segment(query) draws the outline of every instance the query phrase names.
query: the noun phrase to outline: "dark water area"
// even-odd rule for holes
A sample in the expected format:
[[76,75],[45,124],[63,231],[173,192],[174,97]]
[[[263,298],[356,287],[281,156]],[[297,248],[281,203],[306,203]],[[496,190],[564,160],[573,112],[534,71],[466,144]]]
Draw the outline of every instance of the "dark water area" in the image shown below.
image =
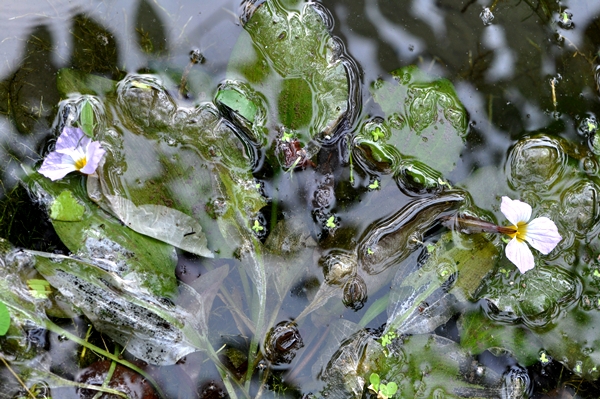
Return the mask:
[[[387,301],[424,266],[447,230],[438,220],[457,211],[459,202],[468,202],[480,217],[501,224],[500,198],[506,195],[533,203],[535,213],[557,217],[564,240],[556,250],[539,262],[534,281],[520,275],[503,256],[503,241],[491,238],[493,269],[477,292],[449,304],[445,321],[429,325],[433,333],[421,356],[448,354],[473,362],[473,370],[461,370],[461,377],[477,387],[485,385],[477,367],[498,378],[485,389],[458,387],[450,397],[555,398],[600,398],[596,329],[599,324],[600,284],[593,279],[599,268],[599,144],[595,141],[600,115],[600,2],[596,0],[323,0],[318,7],[348,63],[350,100],[348,111],[335,139],[322,141],[302,168],[286,170],[269,159],[280,133],[272,120],[264,147],[243,143],[255,155],[252,174],[266,203],[257,217],[264,229],[255,229],[257,239],[268,248],[272,240],[300,227],[302,247],[297,257],[264,256],[268,267],[289,265],[299,270],[279,303],[269,290],[265,308],[257,311],[260,295],[253,273],[247,270],[243,250],[210,259],[177,250],[176,277],[187,285],[215,270],[230,270],[209,314],[210,340],[228,372],[227,377],[204,351],[189,353],[174,365],[152,366],[125,352],[121,355],[153,376],[168,398],[225,398],[234,391],[241,397],[343,397],[352,391],[335,378],[327,379],[327,369],[346,370],[337,362],[351,341],[365,330],[358,357],[365,356],[368,341],[387,335],[386,326],[401,318]],[[67,255],[71,252],[56,234],[42,202],[19,183],[25,176],[22,165],[38,168],[62,125],[59,104],[64,98],[60,72],[69,69],[119,82],[133,73],[157,76],[180,108],[214,101],[220,83],[242,74],[231,60],[240,53],[236,45],[245,33],[240,17],[265,1],[213,0],[43,1],[25,0],[0,6],[0,228],[0,236],[16,247]],[[452,167],[442,173],[435,190],[417,190],[413,184],[353,156],[356,138],[368,122],[385,118],[387,111],[373,93],[381,82],[390,81],[390,72],[410,65],[450,82],[467,114],[464,145]],[[97,368],[104,374],[109,365],[61,335],[44,329],[30,329],[33,345],[48,354],[44,368],[70,381]],[[367,265],[375,242],[390,253],[388,269],[385,259],[371,264],[383,270],[363,270],[316,309],[310,308],[324,286],[337,284],[327,273],[348,256]],[[72,333],[110,352],[121,347],[94,329],[85,317],[51,314],[50,319]],[[95,394],[33,376],[36,397],[87,398]],[[565,349],[551,331],[568,342],[568,320],[575,320],[588,332],[571,338],[578,343]],[[536,354],[515,355],[523,336],[534,338]],[[247,367],[256,329],[261,333],[254,373]],[[445,397],[446,384],[434,392],[432,379],[427,391],[415,389],[414,397]],[[429,357],[416,366],[424,380],[437,366]],[[399,324],[406,332],[406,349],[424,332]],[[480,254],[478,244],[456,238],[456,248]],[[438,301],[447,281],[420,305],[419,311]],[[513,344],[503,345],[483,333],[506,335],[509,327]],[[430,349],[450,343],[463,342],[460,351]],[[474,314],[485,316],[480,329],[465,320]],[[376,397],[360,374],[362,397]],[[385,365],[380,374],[396,372],[402,367]],[[1,364],[0,385],[11,378]],[[218,230],[216,223],[205,229],[209,237]],[[418,386],[410,372],[405,372],[410,385]],[[453,151],[435,150],[432,159]],[[229,389],[224,381],[243,381]],[[497,344],[477,347],[476,340]],[[0,398],[25,397],[25,392]],[[130,397],[153,398],[139,392]],[[385,244],[388,233],[395,241]]]

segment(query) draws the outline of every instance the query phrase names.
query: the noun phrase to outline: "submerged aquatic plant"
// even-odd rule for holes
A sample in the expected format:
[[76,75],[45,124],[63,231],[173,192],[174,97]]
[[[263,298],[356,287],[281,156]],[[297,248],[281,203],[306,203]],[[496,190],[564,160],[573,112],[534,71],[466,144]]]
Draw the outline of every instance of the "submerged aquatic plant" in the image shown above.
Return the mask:
[[507,258],[518,267],[522,274],[534,267],[534,257],[526,242],[533,247],[545,255],[551,252],[562,239],[554,222],[546,217],[539,217],[530,221],[532,210],[531,206],[524,202],[503,196],[501,206],[501,211],[504,215],[513,225],[501,231],[512,238],[507,245],[505,250]]
[[103,149],[98,141],[93,141],[85,135],[82,129],[73,127],[65,127],[57,140],[55,150],[48,154],[38,172],[54,181],[61,179],[71,172],[78,171],[84,174],[93,174],[106,151]]

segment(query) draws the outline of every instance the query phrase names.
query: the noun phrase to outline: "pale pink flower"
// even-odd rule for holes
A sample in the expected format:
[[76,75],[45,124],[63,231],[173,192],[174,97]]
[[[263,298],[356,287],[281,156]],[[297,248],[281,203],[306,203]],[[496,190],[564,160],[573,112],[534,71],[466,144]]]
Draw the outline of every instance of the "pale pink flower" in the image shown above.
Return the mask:
[[61,179],[69,173],[74,171],[78,171],[84,174],[93,174],[106,151],[101,148],[100,142],[91,140],[80,128],[69,127],[65,127],[63,131],[57,140],[55,150],[49,153],[44,160],[38,172],[54,181]]
[[508,235],[512,238],[505,248],[507,258],[518,267],[522,274],[534,267],[534,257],[526,242],[541,253],[545,255],[551,252],[562,239],[554,222],[546,217],[539,217],[529,221],[532,213],[532,209],[530,205],[524,202],[503,196],[501,206],[501,211],[513,226],[503,228],[502,232]]

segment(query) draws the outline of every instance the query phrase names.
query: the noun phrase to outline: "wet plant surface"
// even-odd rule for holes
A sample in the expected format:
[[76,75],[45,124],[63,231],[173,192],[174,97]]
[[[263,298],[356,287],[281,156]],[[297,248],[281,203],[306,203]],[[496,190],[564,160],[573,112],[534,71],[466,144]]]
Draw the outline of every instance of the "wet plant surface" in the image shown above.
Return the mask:
[[293,0],[198,2],[65,2],[57,0],[40,5],[23,1],[0,12],[3,36],[0,93],[1,183],[0,236],[0,398],[242,398],[249,397],[408,398],[597,398],[600,394],[600,358],[597,328],[600,324],[600,241],[598,114],[600,110],[600,5],[595,1],[409,1],[343,0],[309,3]]

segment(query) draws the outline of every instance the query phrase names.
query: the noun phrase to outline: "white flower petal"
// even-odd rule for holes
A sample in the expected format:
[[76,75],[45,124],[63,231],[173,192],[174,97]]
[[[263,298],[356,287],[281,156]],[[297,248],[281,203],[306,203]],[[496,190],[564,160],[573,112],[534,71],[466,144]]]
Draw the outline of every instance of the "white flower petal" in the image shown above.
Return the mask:
[[101,148],[100,143],[96,141],[92,141],[87,148],[87,152],[86,156],[87,162],[85,166],[80,170],[81,173],[88,174],[93,174],[96,170],[101,159],[106,152],[105,150]]
[[55,150],[57,152],[65,154],[71,153],[76,150],[78,150],[82,153],[84,153],[91,140],[90,138],[86,136],[80,128],[69,127],[65,127],[60,135],[57,140]]
[[48,154],[38,172],[43,175],[54,181],[61,179],[69,173],[76,170],[73,159],[68,155],[61,154],[57,152],[52,152]]
[[515,238],[510,241],[507,245],[505,251],[507,257],[511,262],[515,264],[521,273],[524,273],[529,270],[534,268],[534,258],[532,253],[528,246],[525,242],[520,241]]
[[504,215],[512,224],[516,226],[520,222],[528,222],[531,217],[532,209],[530,205],[524,202],[517,200],[512,200],[508,197],[504,196],[503,195],[500,209]]
[[562,239],[554,222],[546,217],[539,217],[528,223],[525,238],[530,245],[545,255],[551,252]]

